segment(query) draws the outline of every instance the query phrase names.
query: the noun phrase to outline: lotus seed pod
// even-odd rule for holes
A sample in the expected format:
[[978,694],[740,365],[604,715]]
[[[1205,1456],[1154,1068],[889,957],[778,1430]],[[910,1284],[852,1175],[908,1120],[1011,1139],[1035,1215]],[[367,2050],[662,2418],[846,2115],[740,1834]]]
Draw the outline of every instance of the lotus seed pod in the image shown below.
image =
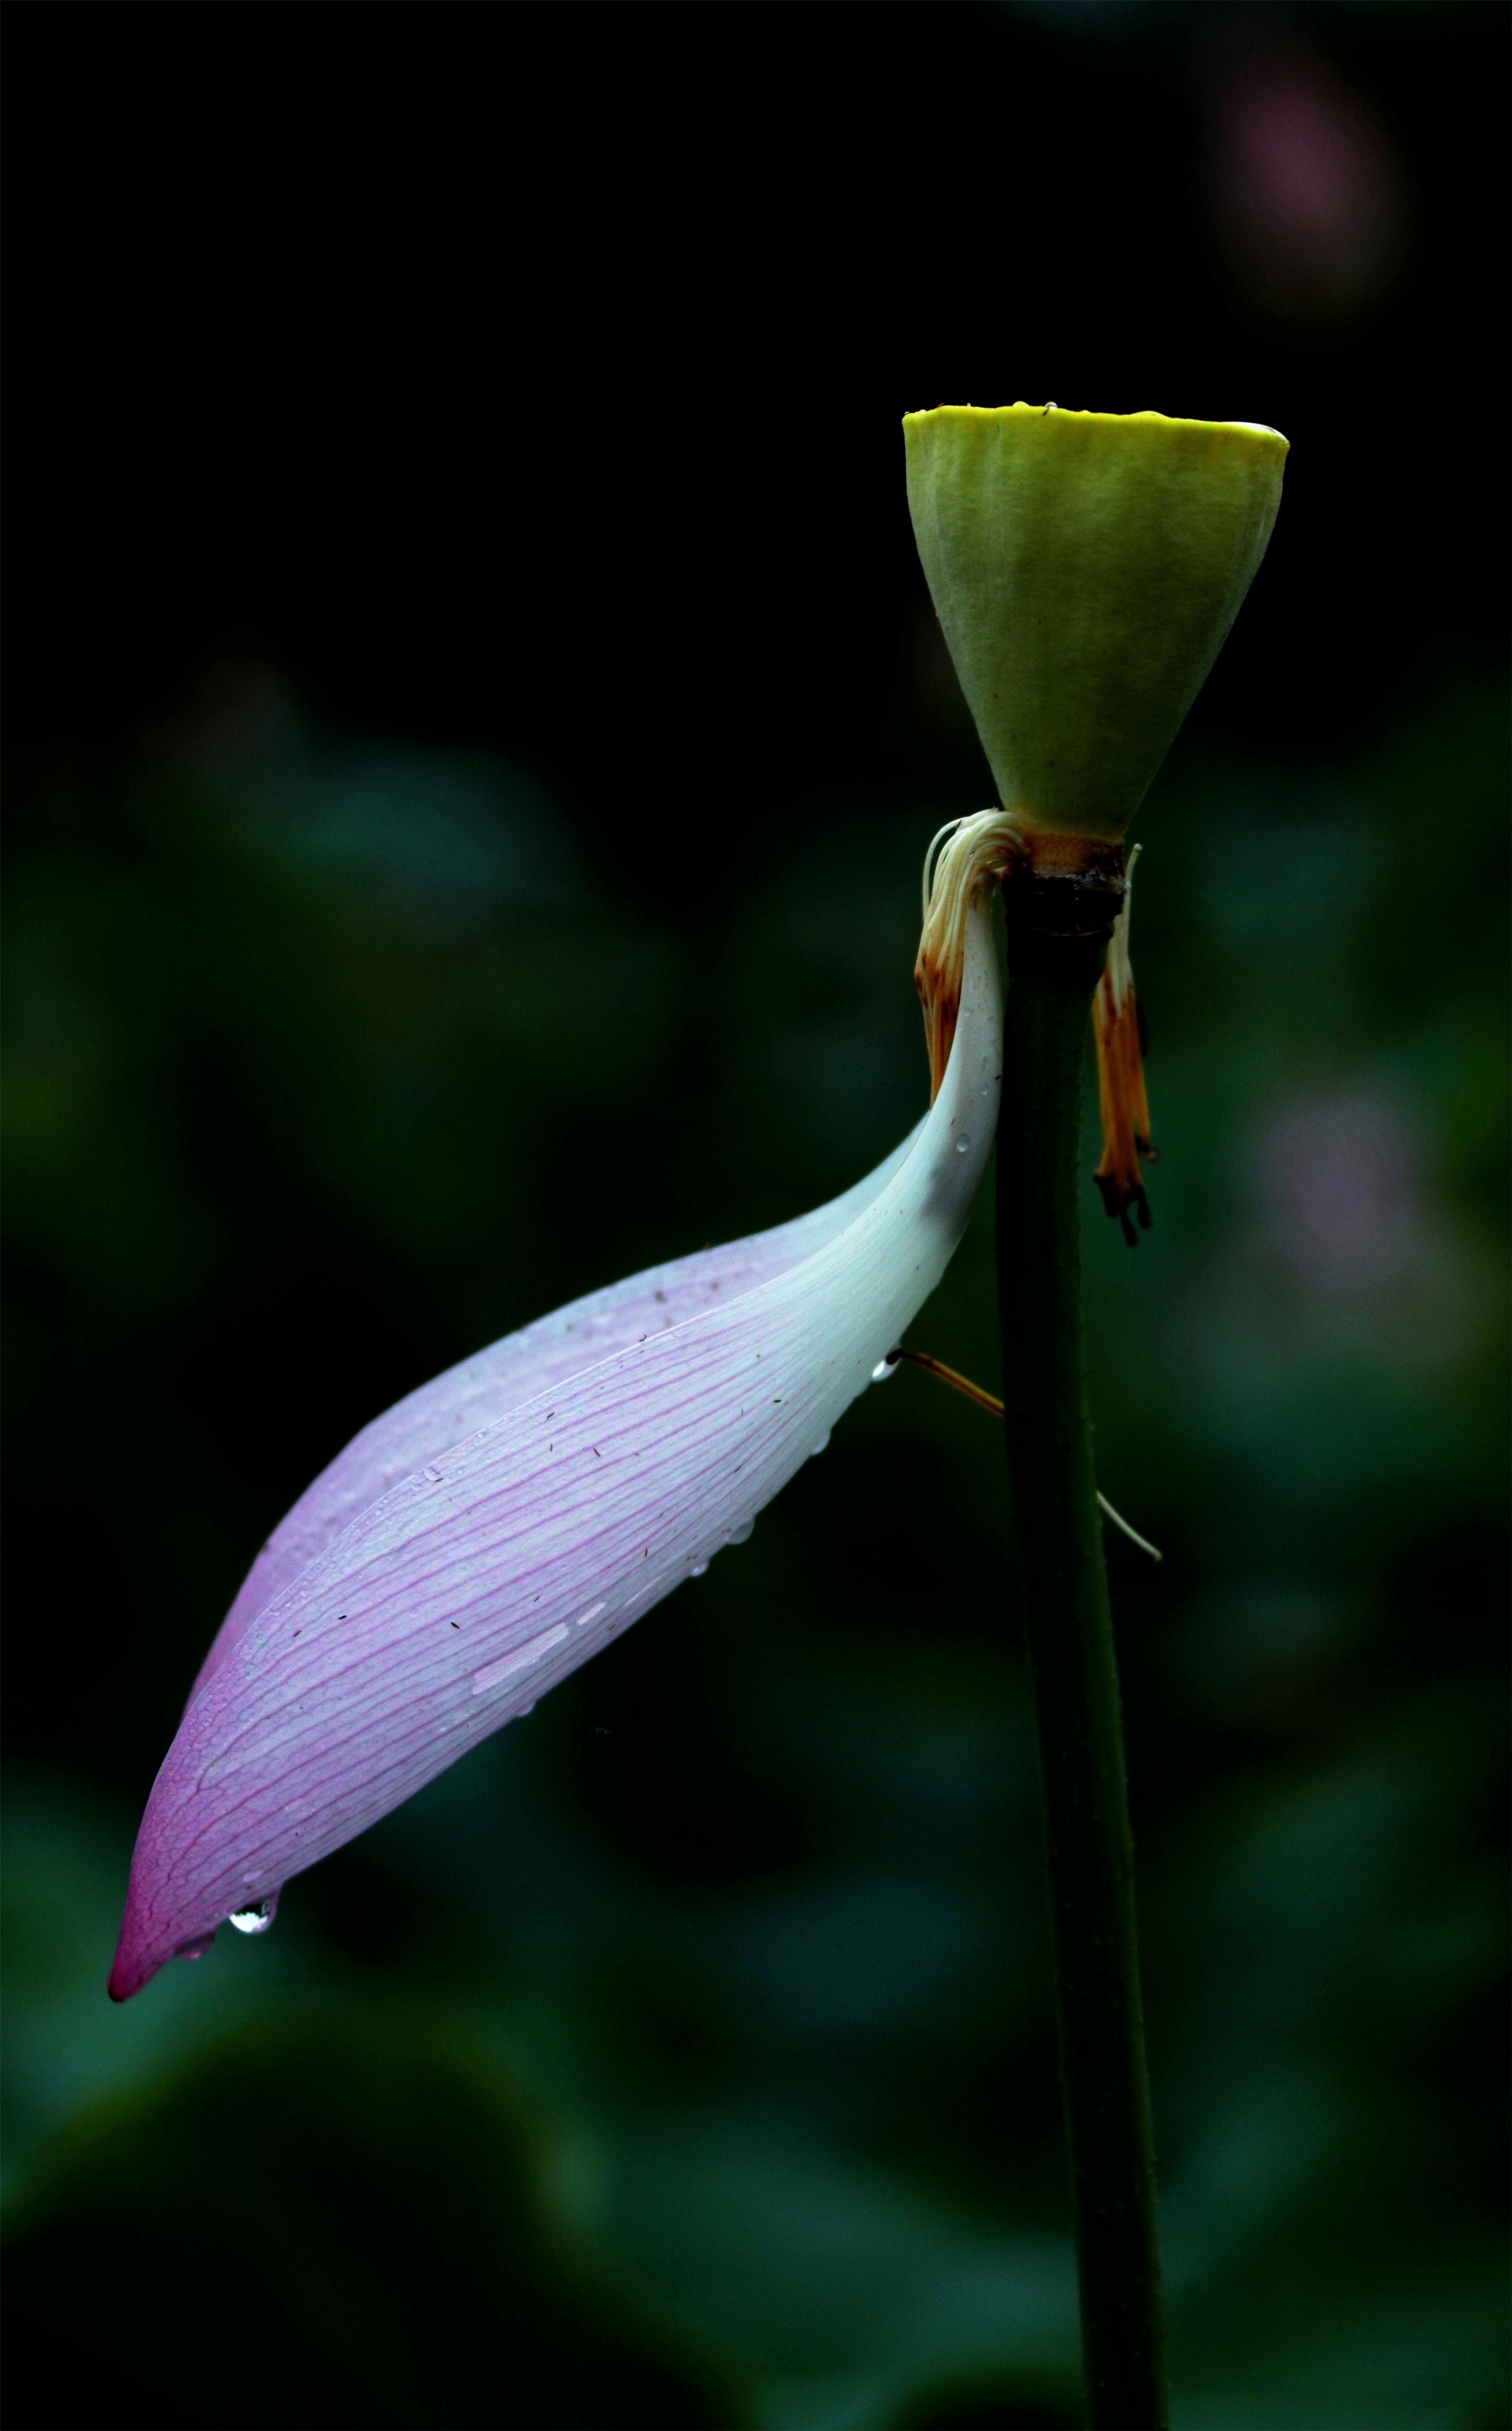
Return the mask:
[[1221,646],[1263,556],[1276,514],[1288,442],[1264,426],[1072,411],[1018,404],[997,410],[948,405],[904,417],[908,498],[918,546],[942,629],[1004,805],[1030,830],[1115,840],[1122,837]]

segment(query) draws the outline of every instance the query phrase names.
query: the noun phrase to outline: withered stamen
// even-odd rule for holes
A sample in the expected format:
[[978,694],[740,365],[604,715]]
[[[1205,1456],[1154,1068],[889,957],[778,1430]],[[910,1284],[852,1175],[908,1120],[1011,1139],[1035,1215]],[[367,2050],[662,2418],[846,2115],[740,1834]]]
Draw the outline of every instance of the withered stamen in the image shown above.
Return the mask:
[[1139,1158],[1155,1159],[1143,1070],[1147,1032],[1135,992],[1129,950],[1133,867],[1141,847],[1136,847],[1129,856],[1128,880],[1122,909],[1114,924],[1105,965],[1092,1003],[1104,1152],[1094,1174],[1107,1216],[1120,1219],[1127,1244],[1136,1247],[1138,1237],[1129,1210],[1137,1210],[1139,1227],[1149,1229],[1152,1221]]
[[1011,863],[1025,852],[1023,823],[1010,813],[990,810],[949,824],[932,841],[924,863],[924,919],[915,971],[916,985],[922,1004],[931,1075],[931,1104],[937,1097],[949,1059],[958,1014],[964,954],[965,916],[972,900],[1001,881]]
[[[1002,1418],[1005,1407],[1003,1401],[931,1355],[901,1348],[889,1355],[889,1364],[906,1360],[917,1366],[990,1414]],[[1163,1554],[1129,1524],[1099,1490],[1095,1498],[1104,1516],[1138,1547],[1157,1562],[1163,1561]]]

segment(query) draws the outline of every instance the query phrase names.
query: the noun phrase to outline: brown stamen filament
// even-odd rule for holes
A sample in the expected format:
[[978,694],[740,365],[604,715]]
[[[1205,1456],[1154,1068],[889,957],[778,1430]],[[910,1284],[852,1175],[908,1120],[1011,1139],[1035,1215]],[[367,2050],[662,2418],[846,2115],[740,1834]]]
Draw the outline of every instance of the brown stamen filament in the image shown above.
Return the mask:
[[1092,1005],[1104,1142],[1103,1155],[1094,1174],[1107,1215],[1120,1220],[1129,1246],[1137,1246],[1137,1235],[1129,1210],[1137,1209],[1139,1227],[1148,1230],[1152,1221],[1139,1157],[1155,1158],[1144,1079],[1137,999],[1131,986],[1121,1008],[1115,1008],[1110,972],[1105,971]]
[[1136,1209],[1140,1229],[1149,1229],[1152,1220],[1140,1163],[1140,1155],[1155,1160],[1143,1068],[1147,1036],[1133,981],[1129,946],[1133,866],[1139,851],[1138,846],[1129,857],[1129,885],[1109,943],[1106,962],[1094,997],[1092,1009],[1104,1149],[1094,1175],[1107,1215],[1120,1220],[1128,1245],[1136,1247],[1138,1237],[1129,1210]]
[[[955,1370],[928,1354],[901,1348],[889,1354],[888,1365],[906,1361],[921,1367],[977,1406],[1001,1418],[1005,1411],[1004,1402]],[[1096,1499],[1104,1516],[1138,1547],[1157,1563],[1163,1561],[1163,1553],[1129,1524],[1099,1490]]]

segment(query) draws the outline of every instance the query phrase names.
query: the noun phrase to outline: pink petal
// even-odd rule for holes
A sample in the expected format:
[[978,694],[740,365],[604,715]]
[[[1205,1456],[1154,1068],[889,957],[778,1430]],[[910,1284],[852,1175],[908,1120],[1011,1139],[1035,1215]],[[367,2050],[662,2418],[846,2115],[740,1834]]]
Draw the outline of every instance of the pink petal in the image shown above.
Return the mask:
[[701,1251],[598,1290],[521,1329],[419,1387],[363,1429],[305,1491],[259,1552],[197,1675],[190,1702],[254,1619],[359,1513],[407,1476],[524,1402],[636,1342],[701,1314],[720,1295],[731,1299],[821,1248],[883,1188],[911,1146],[913,1134],[871,1174],[831,1203],[765,1232]]
[[[577,1313],[564,1310],[414,1396],[359,1436],[283,1525],[316,1549],[295,1574],[242,1590],[154,1786],[138,1840],[111,1994],[127,1999],[164,1963],[361,1831],[551,1688],[732,1540],[816,1450],[938,1283],[968,1216],[996,1125],[1002,1002],[990,931],[981,912],[972,914],[959,1025],[942,1088],[925,1122],[880,1173],[815,1216],[574,1304],[597,1325],[583,1366]],[[424,1465],[385,1487],[383,1468],[424,1448]],[[674,1322],[628,1329],[665,1304]],[[461,1414],[490,1418],[458,1438]]]

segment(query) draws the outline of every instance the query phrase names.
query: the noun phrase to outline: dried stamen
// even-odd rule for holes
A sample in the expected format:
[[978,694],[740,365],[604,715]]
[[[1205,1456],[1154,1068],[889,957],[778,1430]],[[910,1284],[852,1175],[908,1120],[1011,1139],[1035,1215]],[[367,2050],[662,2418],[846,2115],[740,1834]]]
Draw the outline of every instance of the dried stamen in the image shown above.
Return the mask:
[[1124,903],[1113,927],[1106,963],[1092,1003],[1104,1152],[1094,1174],[1107,1214],[1121,1221],[1126,1242],[1135,1247],[1138,1237],[1129,1209],[1136,1208],[1140,1228],[1148,1229],[1152,1221],[1139,1158],[1155,1159],[1143,1071],[1146,1033],[1134,985],[1129,949],[1133,867],[1141,847],[1130,853]]
[[[999,1417],[1003,1417],[1005,1406],[1003,1401],[931,1355],[900,1348],[888,1355],[888,1366],[906,1360],[942,1382],[979,1407]],[[1132,1542],[1156,1562],[1163,1561],[1163,1554],[1126,1521],[1099,1490],[1095,1498],[1104,1516]]]
[[931,1104],[937,1097],[948,1062],[959,1007],[967,910],[987,889],[1001,883],[1011,864],[1026,853],[1027,836],[1022,822],[1013,814],[992,809],[954,822],[934,837],[925,858],[923,880],[923,924],[914,978],[922,1003],[931,1073]]

